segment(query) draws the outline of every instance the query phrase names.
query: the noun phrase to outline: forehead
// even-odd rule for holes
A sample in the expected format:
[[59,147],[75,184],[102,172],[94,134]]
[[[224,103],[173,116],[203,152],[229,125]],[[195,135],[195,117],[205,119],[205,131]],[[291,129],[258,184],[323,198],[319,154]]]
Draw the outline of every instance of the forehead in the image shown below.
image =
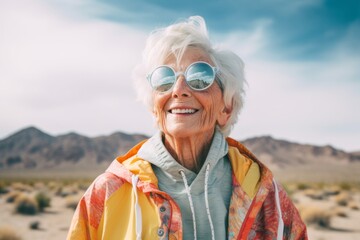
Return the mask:
[[202,61],[207,62],[210,64],[212,64],[210,57],[207,52],[200,48],[194,47],[188,47],[181,56],[176,56],[175,54],[171,54],[170,56],[165,59],[164,63],[165,65],[169,65],[174,67],[176,66],[185,67],[196,61]]

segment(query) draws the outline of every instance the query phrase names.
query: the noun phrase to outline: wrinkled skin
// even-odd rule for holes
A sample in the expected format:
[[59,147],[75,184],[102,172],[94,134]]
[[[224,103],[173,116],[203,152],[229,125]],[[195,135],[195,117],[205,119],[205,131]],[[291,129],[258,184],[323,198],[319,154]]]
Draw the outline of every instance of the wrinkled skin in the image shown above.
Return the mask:
[[[211,87],[203,91],[193,91],[186,83],[183,75],[180,75],[171,90],[165,93],[154,92],[154,106],[153,113],[161,130],[164,134],[163,140],[166,148],[175,159],[186,168],[195,172],[199,171],[207,155],[214,133],[216,125],[222,126],[226,124],[232,111],[225,107],[221,89],[215,81]],[[174,56],[169,57],[164,64],[172,67],[176,72],[183,71],[192,63],[198,61],[204,61],[214,66],[206,52],[199,48],[189,47],[185,52],[178,65]],[[190,109],[190,113],[176,113],[175,109]]]

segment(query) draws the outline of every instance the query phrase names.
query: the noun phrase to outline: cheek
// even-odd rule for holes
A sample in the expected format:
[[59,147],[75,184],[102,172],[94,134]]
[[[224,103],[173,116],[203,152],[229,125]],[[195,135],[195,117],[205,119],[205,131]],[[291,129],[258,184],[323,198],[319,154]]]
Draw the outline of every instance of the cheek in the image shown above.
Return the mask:
[[210,97],[204,102],[207,104],[204,104],[204,110],[202,114],[201,120],[201,124],[204,126],[208,126],[210,125],[211,127],[215,126],[218,112],[222,110],[220,110],[219,102],[221,102],[221,100],[218,96],[211,94],[210,93]]
[[165,129],[165,125],[166,113],[164,109],[166,104],[167,100],[166,96],[158,95],[155,94],[154,98],[154,102],[153,113],[156,119],[158,125],[161,130],[163,130]]

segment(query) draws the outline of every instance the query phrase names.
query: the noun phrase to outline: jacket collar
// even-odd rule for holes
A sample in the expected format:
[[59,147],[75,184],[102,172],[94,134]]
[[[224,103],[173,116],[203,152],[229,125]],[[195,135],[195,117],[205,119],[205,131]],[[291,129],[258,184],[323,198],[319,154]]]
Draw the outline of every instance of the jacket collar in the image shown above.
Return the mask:
[[[111,164],[106,171],[112,173],[126,181],[131,183],[131,178],[134,173],[139,176],[139,181],[138,185],[149,185],[153,186],[157,188],[158,184],[158,181],[154,173],[150,163],[141,158],[137,154],[141,146],[148,140],[143,140],[127,152],[125,155],[117,157]],[[256,156],[252,153],[243,145],[239,142],[229,137],[225,140],[227,140],[229,147],[233,147],[237,149],[240,154],[250,159],[258,164],[260,168],[261,180],[260,184],[267,189],[272,189],[272,180],[273,176],[270,170],[256,158]],[[237,171],[235,162],[237,157],[229,155],[230,160],[233,168],[233,172],[236,178]]]

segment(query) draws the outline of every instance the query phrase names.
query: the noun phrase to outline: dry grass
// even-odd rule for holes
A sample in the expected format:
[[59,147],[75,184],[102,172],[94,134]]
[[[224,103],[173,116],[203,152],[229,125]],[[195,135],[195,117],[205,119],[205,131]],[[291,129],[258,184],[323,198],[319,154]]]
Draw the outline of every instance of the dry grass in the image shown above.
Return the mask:
[[67,196],[66,199],[66,205],[65,203],[66,208],[70,208],[74,210],[75,210],[79,202],[80,198],[78,195],[74,195],[70,196]]
[[31,184],[28,184],[20,182],[15,182],[11,185],[11,189],[16,191],[25,192],[32,192],[33,190],[33,188]]
[[319,207],[309,206],[302,206],[298,207],[300,214],[303,220],[308,226],[311,225],[317,227],[326,228],[330,228],[331,220],[333,216],[333,214],[326,210],[318,208]]
[[347,218],[348,216],[348,214],[344,208],[338,207],[336,208],[334,208],[333,211],[333,215],[336,216],[344,218]]
[[353,186],[353,184],[347,182],[343,182],[339,184],[339,188],[344,191],[348,191],[352,190]]
[[348,207],[353,210],[360,210],[360,208],[359,203],[353,200],[352,200],[348,203]]
[[50,206],[51,198],[44,192],[40,192],[35,195],[35,199],[37,203],[39,211],[42,212],[43,212],[45,208]]
[[36,181],[38,182],[36,182],[33,184],[33,188],[37,191],[44,191],[48,190],[48,188],[46,184],[47,183]]
[[297,189],[292,196],[293,200],[297,207],[303,220],[307,226],[309,239],[327,239],[331,240],[340,239],[360,239],[360,228],[358,224],[360,217],[358,210],[360,205],[360,184],[357,182],[352,182],[346,183],[342,182],[340,183],[316,183],[296,184],[292,183],[292,188],[295,184],[295,189]]
[[5,199],[7,203],[11,203],[15,202],[17,198],[21,195],[22,195],[22,193],[17,191],[12,191],[8,193],[5,197]]
[[328,197],[339,195],[341,193],[341,189],[337,186],[331,185],[332,186],[328,186],[324,187],[324,195],[326,195]]
[[[89,181],[65,179],[66,180],[49,180],[45,181],[37,180],[30,180],[6,182],[3,186],[10,191],[3,196],[5,200],[12,196],[14,204],[4,204],[9,210],[10,217],[18,218],[16,221],[23,219],[25,228],[22,229],[23,236],[40,236],[49,236],[50,232],[63,240],[66,236],[66,230],[59,231],[58,225],[63,224],[61,229],[66,229],[66,224],[70,224],[71,217],[74,212],[69,209],[75,209],[84,191],[89,185]],[[354,217],[358,216],[360,193],[360,187],[358,183],[311,183],[287,182],[284,186],[288,193],[293,198],[294,202],[303,205],[298,208],[304,221],[307,225],[309,229],[327,233],[352,234],[353,229],[357,232],[357,228],[352,226],[349,222],[353,221],[359,221]],[[47,197],[53,201],[49,211],[37,216],[28,217],[24,217],[19,214],[14,214],[10,211],[17,206],[18,202],[17,198],[25,194],[30,200],[32,206],[39,206],[34,197],[39,192],[46,192]],[[48,237],[41,238],[34,237],[26,239],[52,239]],[[60,216],[68,216],[59,222]],[[37,218],[41,216],[41,227]],[[42,231],[35,231],[32,229],[39,229]],[[334,239],[348,239],[346,237]],[[324,240],[328,238],[324,234]],[[37,213],[40,211],[37,207]]]
[[35,230],[39,230],[40,228],[40,222],[38,221],[32,221],[31,223],[30,221],[29,227],[30,229]]
[[303,190],[310,189],[311,188],[309,184],[305,183],[299,183],[297,186],[297,190]]
[[312,199],[318,200],[322,200],[326,199],[327,196],[326,195],[322,190],[319,190],[310,188],[305,190],[304,191],[305,196],[306,196]]
[[3,181],[0,181],[0,195],[3,194],[5,194],[9,192],[7,184]]
[[15,212],[26,215],[35,215],[38,211],[38,204],[36,200],[32,197],[26,194],[20,194],[22,195],[18,196],[15,202]]
[[352,199],[350,194],[348,193],[350,192],[343,192],[341,193],[335,197],[335,202],[340,206],[348,206],[349,203]]
[[0,240],[21,240],[21,237],[17,234],[16,230],[10,227],[4,226],[2,227],[0,227]]
[[60,196],[62,197],[71,196],[69,195],[74,195],[78,194],[80,190],[78,186],[75,184],[73,185],[64,186],[61,191]]

